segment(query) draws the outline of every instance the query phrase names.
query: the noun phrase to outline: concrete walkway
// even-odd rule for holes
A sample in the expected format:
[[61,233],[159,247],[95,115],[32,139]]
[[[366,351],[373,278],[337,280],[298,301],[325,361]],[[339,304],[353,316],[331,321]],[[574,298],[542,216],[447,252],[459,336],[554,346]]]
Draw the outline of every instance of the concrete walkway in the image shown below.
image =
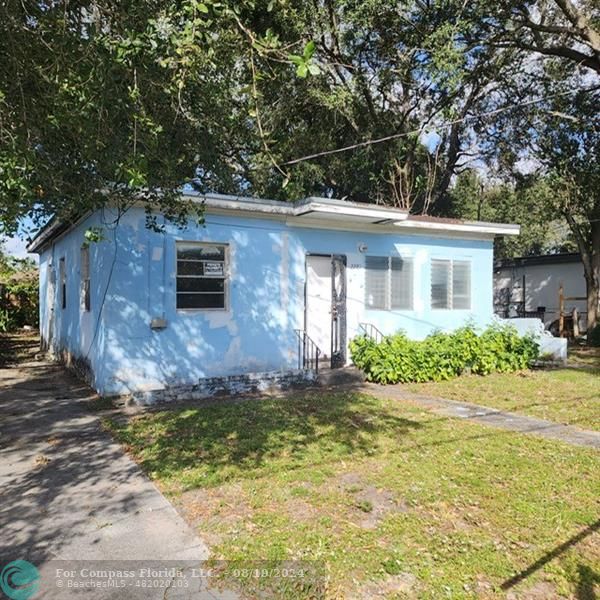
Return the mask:
[[[44,598],[80,597],[76,590],[67,590],[68,583],[56,584],[55,568],[96,567],[100,564],[122,569],[148,565],[155,567],[178,565],[183,568],[198,566],[210,555],[208,549],[136,465],[101,427],[99,417],[90,411],[87,404],[94,396],[92,391],[58,366],[51,363],[31,362],[9,369],[0,369],[0,549],[0,568],[10,561],[24,559],[34,564],[42,573],[40,589]],[[158,589],[110,589],[78,590],[87,598],[197,598],[234,597],[201,590],[200,581],[177,590],[170,579]]]
[[600,432],[582,429],[572,426],[557,423],[526,415],[508,412],[475,404],[419,395],[407,391],[400,386],[382,386],[364,382],[363,386],[366,391],[378,397],[397,400],[408,400],[417,404],[430,411],[443,416],[463,419],[505,430],[534,435],[578,446],[595,448],[600,450]]

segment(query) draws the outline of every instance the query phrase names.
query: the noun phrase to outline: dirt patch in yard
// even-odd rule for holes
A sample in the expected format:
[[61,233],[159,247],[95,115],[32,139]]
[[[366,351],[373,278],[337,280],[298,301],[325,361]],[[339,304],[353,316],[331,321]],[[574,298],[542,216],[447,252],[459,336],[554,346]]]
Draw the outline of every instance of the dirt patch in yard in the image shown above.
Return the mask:
[[172,499],[173,504],[191,526],[202,532],[203,537],[210,546],[214,546],[243,529],[251,522],[254,512],[251,506],[244,500],[242,486],[238,484],[231,484],[215,488],[197,489],[185,492],[178,497]]
[[356,519],[361,527],[369,530],[376,529],[383,518],[390,514],[407,512],[408,508],[406,504],[397,500],[393,492],[373,486],[368,486],[361,491],[354,494],[355,510]]
[[362,586],[357,592],[348,594],[348,598],[354,600],[369,600],[372,598],[384,598],[397,597],[401,595],[404,597],[417,597],[416,593],[416,589],[418,581],[414,575],[406,572],[388,576],[384,579],[370,582]]
[[535,584],[525,589],[518,591],[516,590],[507,592],[505,600],[566,600],[565,596],[558,594],[553,583],[543,581]]
[[475,528],[488,527],[489,522],[485,520],[480,509],[475,506],[456,506],[446,502],[438,502],[423,512],[433,523],[432,531],[439,531],[447,534],[455,532],[469,532]]
[[407,504],[397,498],[392,491],[367,484],[357,472],[346,472],[334,478],[334,486],[338,489],[351,496],[351,510],[350,519],[361,527],[368,530],[376,529],[383,518],[390,514],[407,512],[409,508]]
[[316,518],[317,514],[317,509],[309,503],[299,498],[295,498],[286,502],[283,508],[293,520],[307,522]]
[[357,491],[363,488],[365,484],[363,479],[358,473],[354,472],[347,472],[338,476],[335,481],[337,487],[346,491]]

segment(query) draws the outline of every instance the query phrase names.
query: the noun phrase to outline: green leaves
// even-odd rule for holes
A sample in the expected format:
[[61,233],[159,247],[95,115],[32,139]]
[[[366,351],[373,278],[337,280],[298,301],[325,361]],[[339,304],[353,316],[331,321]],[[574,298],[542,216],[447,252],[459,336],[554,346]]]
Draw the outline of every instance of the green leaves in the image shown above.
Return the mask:
[[19,259],[6,254],[0,245],[0,333],[9,332],[25,325],[37,326],[39,313],[39,279],[37,266],[29,259]]
[[105,239],[103,228],[97,227],[89,227],[84,233],[84,245],[87,246],[92,243],[99,243]]
[[368,380],[383,384],[448,380],[467,372],[484,375],[494,372],[510,372],[528,368],[539,355],[539,346],[530,336],[520,337],[513,327],[497,325],[489,327],[479,336],[471,326],[465,326],[451,333],[435,332],[422,341],[411,340],[401,333],[385,337],[379,345],[372,339],[365,336],[357,337],[350,342],[350,349],[352,360],[357,367],[364,371]]
[[316,47],[314,41],[309,41],[305,47],[302,55],[289,54],[288,59],[297,66],[296,73],[299,78],[306,78],[309,74],[315,76],[321,73],[319,66],[314,62],[313,58]]

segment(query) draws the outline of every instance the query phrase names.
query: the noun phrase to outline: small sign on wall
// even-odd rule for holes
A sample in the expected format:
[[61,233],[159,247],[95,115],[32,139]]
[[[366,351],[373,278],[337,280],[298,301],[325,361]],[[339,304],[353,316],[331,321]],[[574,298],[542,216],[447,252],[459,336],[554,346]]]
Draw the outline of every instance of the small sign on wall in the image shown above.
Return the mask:
[[208,261],[204,263],[204,276],[215,277],[224,277],[224,262],[214,262]]

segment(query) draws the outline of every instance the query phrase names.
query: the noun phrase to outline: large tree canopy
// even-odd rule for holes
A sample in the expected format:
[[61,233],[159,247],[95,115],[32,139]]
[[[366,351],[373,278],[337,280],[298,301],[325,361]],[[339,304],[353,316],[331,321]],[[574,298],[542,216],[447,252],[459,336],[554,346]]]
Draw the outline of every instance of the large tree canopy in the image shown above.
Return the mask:
[[[3,208],[2,227],[10,233],[19,218],[29,213],[42,219],[52,214],[68,215],[117,201],[124,206],[131,200],[149,202],[177,220],[190,208],[176,201],[179,187],[194,178],[197,168],[226,177],[223,158],[244,134],[243,119],[246,115],[233,91],[240,60],[238,31],[224,25],[231,22],[225,10],[211,16],[207,5],[196,2],[89,1],[49,2],[9,0],[0,4],[0,49],[3,59],[0,76],[0,196]],[[219,33],[212,34],[216,23]]]
[[[418,212],[438,211],[453,176],[473,154],[474,139],[467,120],[482,110],[501,77],[520,60],[516,50],[483,46],[468,47],[461,15],[450,2],[444,7],[419,1],[313,2],[198,2],[86,0],[50,3],[9,0],[0,6],[0,47],[5,60],[0,71],[0,195],[3,207],[2,228],[10,233],[25,213],[44,220],[49,214],[69,215],[117,201],[123,205],[140,200],[181,221],[190,207],[177,202],[177,192],[185,182],[210,191],[254,193],[290,199],[312,193],[397,204]],[[322,152],[320,157],[295,162],[298,157]],[[353,146],[352,151],[337,153],[344,146]],[[389,138],[383,143],[369,143],[377,138]],[[439,132],[428,138],[429,129]]]
[[[504,179],[505,194],[486,194],[497,205],[492,217],[526,220],[532,212],[552,223],[566,222],[584,260],[592,314],[597,303],[600,275],[600,223],[598,197],[598,90],[600,67],[600,5],[594,0],[477,0],[473,2],[406,0],[245,0],[233,2],[214,0],[71,0],[67,1],[7,0],[0,4],[0,233],[12,233],[25,215],[41,223],[53,214],[65,219],[111,202],[124,210],[135,201],[146,204],[150,222],[158,209],[175,222],[184,224],[195,208],[180,201],[183,184],[205,191],[252,194],[287,200],[315,193],[401,206],[415,212],[446,214],[459,209],[461,173],[475,167],[485,180]],[[547,235],[543,227],[524,227],[529,233],[512,248],[531,251],[544,246],[536,237]],[[534,165],[526,177],[515,177],[515,168],[524,162]],[[472,212],[473,200],[462,207]]]

